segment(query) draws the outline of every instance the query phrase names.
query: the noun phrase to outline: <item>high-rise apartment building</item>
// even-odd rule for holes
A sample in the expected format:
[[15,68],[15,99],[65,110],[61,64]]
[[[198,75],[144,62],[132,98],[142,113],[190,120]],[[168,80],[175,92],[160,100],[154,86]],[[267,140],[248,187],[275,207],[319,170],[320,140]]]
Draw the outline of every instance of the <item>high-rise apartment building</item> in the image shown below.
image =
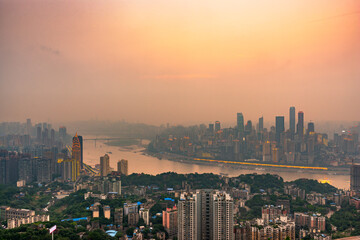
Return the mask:
[[174,238],[172,237],[177,236],[178,228],[178,210],[176,206],[172,207],[174,208],[168,208],[164,211],[163,212],[163,225],[166,231],[168,232],[169,236],[169,237]]
[[210,239],[212,239],[212,230],[211,232],[213,216],[212,215],[212,210],[211,201],[213,190],[207,189],[199,191],[200,195],[200,199],[201,213],[200,217],[201,225],[201,240]]
[[360,165],[358,165],[352,164],[350,170],[350,189],[353,191],[360,191]]
[[104,218],[109,219],[110,219],[111,215],[111,210],[110,206],[107,205],[103,207],[103,210]]
[[109,158],[108,154],[103,155],[105,156],[100,157],[100,176],[104,177],[108,175],[109,173],[110,167],[109,162]]
[[123,208],[116,208],[114,214],[114,222],[116,225],[120,225],[123,224],[123,210],[124,212]]
[[51,159],[45,158],[35,158],[33,164],[34,169],[35,171],[36,181],[39,183],[46,183],[51,181]]
[[128,174],[128,160],[123,159],[119,161],[118,160],[117,167],[117,171],[121,173],[123,175],[127,176]]
[[178,205],[178,240],[197,240],[201,238],[200,225],[201,221],[200,216],[201,212],[200,205],[200,196],[199,192],[195,193],[182,193],[179,200]]
[[22,157],[24,158],[20,158],[18,162],[19,180],[24,180],[26,184],[27,183],[31,183],[35,177],[33,173],[33,160],[27,157]]
[[233,200],[228,193],[212,190],[200,190],[195,193],[182,193],[178,205],[178,239],[205,239],[210,240],[233,239]]
[[267,141],[263,143],[263,161],[265,162],[269,162],[271,161],[272,153],[271,145],[270,141]]
[[148,226],[150,223],[150,218],[149,209],[142,208],[139,210],[139,214],[140,218],[142,218],[143,219],[145,224]]
[[135,213],[130,213],[127,215],[128,219],[128,225],[131,226],[136,226],[139,221],[139,213],[137,212]]
[[228,193],[216,191],[212,196],[211,200],[212,206],[212,214],[213,218],[212,220],[213,224],[211,229],[213,233],[213,238],[211,239],[218,240],[229,239],[233,239],[233,229],[234,225],[233,218],[233,200]]
[[124,215],[128,215],[130,213],[137,213],[138,211],[138,204],[136,203],[124,203]]

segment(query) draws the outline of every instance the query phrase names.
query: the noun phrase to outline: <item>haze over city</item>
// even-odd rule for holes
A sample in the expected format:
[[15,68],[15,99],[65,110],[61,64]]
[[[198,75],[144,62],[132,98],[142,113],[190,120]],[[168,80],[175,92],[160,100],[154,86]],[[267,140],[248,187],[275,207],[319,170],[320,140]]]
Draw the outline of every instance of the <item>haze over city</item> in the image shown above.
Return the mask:
[[227,0],[223,1],[195,0],[0,0],[0,239],[63,240],[351,240],[360,240],[360,0]]
[[305,112],[305,121],[355,121],[360,119],[360,94],[360,2],[355,0],[331,1],[286,1],[282,0],[264,1],[152,1],[0,1],[0,121],[22,121],[30,116],[35,121],[64,122],[89,119],[108,120],[122,120],[160,125],[164,123],[181,124],[208,122],[212,121],[235,122],[235,112],[243,112],[245,119],[257,120],[261,115],[273,121],[275,115],[288,115],[288,107],[292,105]]

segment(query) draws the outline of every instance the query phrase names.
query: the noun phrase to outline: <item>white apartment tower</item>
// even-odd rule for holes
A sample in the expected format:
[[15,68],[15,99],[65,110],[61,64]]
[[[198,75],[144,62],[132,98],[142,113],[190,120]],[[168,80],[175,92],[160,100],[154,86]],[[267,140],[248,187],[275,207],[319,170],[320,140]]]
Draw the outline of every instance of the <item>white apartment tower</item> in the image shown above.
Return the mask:
[[234,222],[233,221],[233,216],[234,212],[233,207],[233,200],[228,193],[222,192],[217,191],[213,193],[211,201],[212,203],[213,220],[212,218],[213,225],[212,229],[213,233],[213,239],[216,240],[228,239],[231,240],[234,238],[233,233]]
[[200,201],[200,196],[198,192],[196,193],[182,193],[180,197],[178,204],[178,240],[196,240],[200,239]]
[[196,240],[223,240],[225,239],[230,240],[234,239],[233,228],[234,223],[233,220],[233,200],[230,195],[224,192],[215,190],[199,190],[194,193],[181,193],[180,200],[178,203],[178,239],[181,240]]

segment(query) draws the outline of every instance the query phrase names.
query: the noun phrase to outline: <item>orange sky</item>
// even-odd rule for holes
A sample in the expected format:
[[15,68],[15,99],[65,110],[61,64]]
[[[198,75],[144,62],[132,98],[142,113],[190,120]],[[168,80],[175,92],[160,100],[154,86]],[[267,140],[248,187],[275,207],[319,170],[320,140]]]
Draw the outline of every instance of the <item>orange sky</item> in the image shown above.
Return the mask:
[[114,1],[2,1],[0,7],[0,121],[22,120],[29,117],[37,121],[59,122],[90,119],[109,120],[124,119],[131,122],[186,124],[219,120],[230,123],[235,121],[236,112],[243,112],[246,120],[256,121],[262,114],[266,121],[273,121],[275,115],[287,115],[290,104],[305,112],[305,120],[360,120],[360,3],[356,0],[329,1],[325,0],[313,0],[206,1],[130,0]]

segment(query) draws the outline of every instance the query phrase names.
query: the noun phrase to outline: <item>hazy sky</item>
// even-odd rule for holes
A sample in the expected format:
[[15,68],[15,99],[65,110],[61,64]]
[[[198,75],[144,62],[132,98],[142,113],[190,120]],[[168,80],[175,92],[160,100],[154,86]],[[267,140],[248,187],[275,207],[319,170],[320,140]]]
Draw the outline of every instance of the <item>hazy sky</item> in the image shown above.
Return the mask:
[[275,115],[285,115],[287,121],[289,105],[294,105],[299,110],[305,111],[305,120],[360,120],[360,1],[356,0],[259,0],[255,1],[247,0],[216,1],[208,0],[172,0],[60,1],[0,0],[0,121],[22,121],[29,116],[35,121],[49,121],[56,122],[91,119],[108,120],[122,120],[155,124],[208,122],[218,120],[224,122],[235,122],[236,112],[243,112],[245,119],[256,121],[262,114],[266,120],[273,120]]

